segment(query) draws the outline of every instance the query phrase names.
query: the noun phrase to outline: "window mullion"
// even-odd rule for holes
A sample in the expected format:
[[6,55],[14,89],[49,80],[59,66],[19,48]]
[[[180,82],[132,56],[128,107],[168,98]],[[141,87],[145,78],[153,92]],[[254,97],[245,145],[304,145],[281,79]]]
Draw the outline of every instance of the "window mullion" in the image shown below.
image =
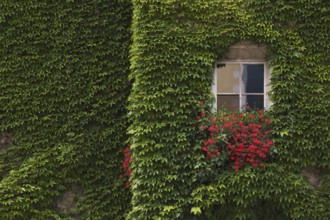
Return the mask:
[[243,87],[242,83],[243,69],[243,65],[244,64],[240,63],[240,69],[239,84],[239,110],[243,109],[242,108],[242,85]]

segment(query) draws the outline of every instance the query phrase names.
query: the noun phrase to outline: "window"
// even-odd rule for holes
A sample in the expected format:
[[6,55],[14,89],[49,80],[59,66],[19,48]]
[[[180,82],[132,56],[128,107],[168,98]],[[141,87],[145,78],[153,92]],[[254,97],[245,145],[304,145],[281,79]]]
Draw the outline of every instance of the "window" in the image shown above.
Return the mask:
[[214,80],[215,84],[213,90],[215,96],[216,102],[215,106],[218,111],[222,108],[231,109],[234,107],[240,110],[247,105],[259,109],[268,109],[270,104],[267,93],[269,89],[267,85],[269,82],[269,73],[270,71],[266,62],[265,61],[265,52],[264,48],[252,44],[250,43],[242,42],[230,48],[229,52],[223,61],[216,64]]

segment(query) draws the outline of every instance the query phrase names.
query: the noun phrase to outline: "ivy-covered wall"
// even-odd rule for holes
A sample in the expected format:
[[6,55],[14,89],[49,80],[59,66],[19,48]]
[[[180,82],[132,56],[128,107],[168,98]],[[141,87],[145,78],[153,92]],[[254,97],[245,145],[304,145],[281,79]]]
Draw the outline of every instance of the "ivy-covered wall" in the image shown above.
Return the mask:
[[[133,40],[131,64],[131,76],[134,82],[130,99],[130,107],[132,123],[129,129],[132,145],[132,208],[128,219],[285,219],[330,219],[329,180],[330,152],[330,99],[329,95],[330,79],[329,69],[330,65],[329,46],[330,2],[325,0],[287,2],[283,1],[257,0],[246,1],[200,0],[195,1],[181,0],[133,0]],[[242,40],[246,40],[267,45],[272,71],[271,88],[272,112],[274,120],[275,143],[278,152],[275,162],[267,165],[263,171],[247,169],[237,172],[225,173],[208,185],[200,184],[197,176],[204,168],[196,166],[201,149],[195,147],[195,135],[196,131],[194,127],[198,101],[203,100],[210,102],[214,63],[225,55],[230,46]],[[308,173],[312,169],[320,184],[315,188],[309,185],[308,179],[301,174]],[[192,216],[191,212],[201,216]]]
[[130,44],[131,2],[122,0],[100,1],[102,0],[77,1],[61,0],[57,1],[37,0],[18,1],[0,0],[0,130],[12,138],[13,146],[4,145],[0,152],[0,219],[55,219],[74,217],[81,219],[122,219],[129,205],[129,191],[123,186],[124,181],[119,178],[123,156],[121,151],[125,147],[127,138],[126,131],[128,123],[127,116],[127,97],[130,91],[128,54]]
[[[93,0],[62,0],[57,1],[29,0],[22,2],[2,0],[0,4],[0,139],[0,219],[7,219],[246,219],[330,219],[330,147],[330,43],[330,2],[326,0],[307,0],[293,1],[271,0],[116,0],[109,1]],[[273,161],[261,169],[244,168],[236,172],[225,170],[209,181],[200,181],[200,175],[205,171],[203,155],[196,139],[196,116],[199,112],[201,99],[211,107],[214,63],[224,57],[230,46],[244,40],[267,46],[270,62],[272,67],[271,92],[274,141],[277,153]],[[129,189],[124,186],[126,179],[120,178],[124,156],[121,150],[130,142],[132,172]],[[203,112],[210,114],[210,107]],[[131,45],[131,30],[134,39]],[[128,75],[133,83],[131,88]]]

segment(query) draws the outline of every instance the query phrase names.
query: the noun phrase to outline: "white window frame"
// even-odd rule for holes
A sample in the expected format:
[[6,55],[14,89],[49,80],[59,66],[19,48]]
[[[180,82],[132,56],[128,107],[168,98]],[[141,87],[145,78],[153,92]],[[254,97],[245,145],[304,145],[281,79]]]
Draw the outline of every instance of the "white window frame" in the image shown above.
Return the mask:
[[[270,90],[269,84],[270,80],[271,70],[269,63],[263,60],[262,61],[258,60],[236,60],[230,61],[224,60],[226,61],[222,61],[215,63],[214,70],[214,83],[212,87],[212,91],[214,95],[215,99],[214,107],[216,112],[217,110],[217,95],[239,95],[239,100],[240,108],[242,105],[242,95],[260,95],[262,94],[264,97],[264,109],[268,110],[271,105],[268,94]],[[264,66],[264,91],[263,93],[243,93],[241,92],[242,88],[242,84],[241,86],[242,80],[240,76],[239,84],[240,83],[239,87],[240,89],[239,93],[218,93],[217,90],[217,85],[218,81],[217,78],[218,74],[218,70],[219,68],[217,66],[222,64],[240,64],[241,66],[241,73],[239,74],[242,74],[242,69],[243,71],[242,65],[247,64],[263,64]]]

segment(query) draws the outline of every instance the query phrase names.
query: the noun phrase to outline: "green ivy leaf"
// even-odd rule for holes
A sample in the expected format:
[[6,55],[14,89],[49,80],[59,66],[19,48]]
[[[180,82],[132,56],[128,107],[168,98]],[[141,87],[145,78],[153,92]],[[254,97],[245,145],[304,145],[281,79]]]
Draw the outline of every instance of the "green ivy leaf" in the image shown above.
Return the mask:
[[198,215],[202,214],[201,208],[199,207],[192,207],[191,209],[191,213],[195,214],[193,215]]

